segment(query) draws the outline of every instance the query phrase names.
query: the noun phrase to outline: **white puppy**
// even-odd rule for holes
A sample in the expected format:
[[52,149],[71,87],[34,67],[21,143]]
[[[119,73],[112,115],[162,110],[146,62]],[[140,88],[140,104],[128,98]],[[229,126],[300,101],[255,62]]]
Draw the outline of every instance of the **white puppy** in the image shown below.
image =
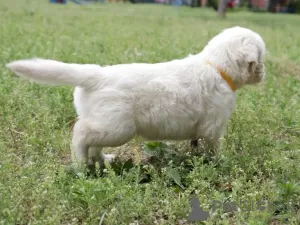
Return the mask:
[[74,94],[74,101],[78,116],[78,120],[74,127],[72,143],[72,162],[85,162],[92,156],[100,157],[102,147],[109,146],[118,146],[127,142],[135,136],[139,135],[150,140],[204,140],[206,149],[218,147],[220,137],[224,134],[228,122],[235,107],[236,97],[235,90],[245,85],[259,83],[265,76],[263,61],[266,49],[263,39],[256,33],[248,29],[236,27],[225,30],[211,40],[201,53],[183,59],[154,64],[135,63],[109,66],[69,64],[52,60],[34,59],[14,61],[6,66],[17,74],[40,83],[70,85],[76,86]]

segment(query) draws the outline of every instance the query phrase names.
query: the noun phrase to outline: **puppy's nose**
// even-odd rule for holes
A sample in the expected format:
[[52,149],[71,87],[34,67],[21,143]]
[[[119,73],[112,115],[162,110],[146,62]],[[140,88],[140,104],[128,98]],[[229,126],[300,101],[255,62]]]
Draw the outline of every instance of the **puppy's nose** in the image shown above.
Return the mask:
[[264,63],[259,63],[256,68],[256,69],[255,73],[259,75],[263,75],[265,72],[265,68]]

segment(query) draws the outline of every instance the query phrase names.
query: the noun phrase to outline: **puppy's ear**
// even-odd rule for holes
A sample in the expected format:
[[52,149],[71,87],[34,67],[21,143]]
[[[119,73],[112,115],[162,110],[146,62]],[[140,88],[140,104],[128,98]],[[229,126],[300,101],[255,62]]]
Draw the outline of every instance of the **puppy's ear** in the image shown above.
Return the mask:
[[243,65],[244,68],[248,70],[248,72],[255,72],[257,64],[258,64],[259,55],[260,53],[258,47],[246,38],[245,38],[241,40],[241,44],[239,50],[239,56],[238,63],[239,65]]

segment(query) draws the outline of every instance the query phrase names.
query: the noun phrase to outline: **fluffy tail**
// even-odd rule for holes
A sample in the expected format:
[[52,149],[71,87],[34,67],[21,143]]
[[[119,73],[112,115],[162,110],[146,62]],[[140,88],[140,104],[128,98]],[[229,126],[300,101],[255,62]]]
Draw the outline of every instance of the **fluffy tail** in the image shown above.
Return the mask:
[[91,87],[97,84],[101,73],[101,67],[97,65],[83,64],[70,64],[56,61],[52,60],[38,59],[28,59],[11,62],[6,66],[18,75],[26,78],[40,83],[62,85],[70,85],[84,87]]

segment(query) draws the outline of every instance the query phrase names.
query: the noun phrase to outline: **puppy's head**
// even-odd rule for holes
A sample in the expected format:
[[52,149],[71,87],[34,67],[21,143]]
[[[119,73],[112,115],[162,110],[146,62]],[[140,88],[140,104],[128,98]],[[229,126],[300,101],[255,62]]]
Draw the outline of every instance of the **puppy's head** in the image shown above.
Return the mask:
[[259,82],[264,79],[265,75],[264,57],[266,50],[265,44],[261,36],[254,32],[248,29],[239,27],[234,27],[225,30],[221,33],[213,38],[208,44],[204,50],[211,55],[209,56],[214,58],[214,62],[220,65],[223,69],[227,70],[232,77],[238,87],[249,84],[254,84]]

